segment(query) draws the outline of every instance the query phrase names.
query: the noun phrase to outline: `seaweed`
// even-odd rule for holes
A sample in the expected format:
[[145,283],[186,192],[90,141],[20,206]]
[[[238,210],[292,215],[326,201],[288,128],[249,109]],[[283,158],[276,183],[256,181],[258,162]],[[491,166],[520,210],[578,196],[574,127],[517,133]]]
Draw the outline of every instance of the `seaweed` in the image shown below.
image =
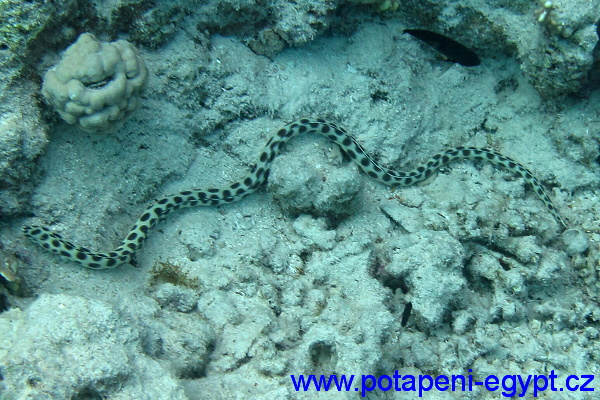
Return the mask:
[[150,273],[151,274],[150,285],[156,285],[159,283],[170,283],[174,285],[196,289],[200,288],[200,283],[197,278],[190,277],[188,273],[184,272],[179,265],[167,261],[165,262],[157,262],[153,267]]

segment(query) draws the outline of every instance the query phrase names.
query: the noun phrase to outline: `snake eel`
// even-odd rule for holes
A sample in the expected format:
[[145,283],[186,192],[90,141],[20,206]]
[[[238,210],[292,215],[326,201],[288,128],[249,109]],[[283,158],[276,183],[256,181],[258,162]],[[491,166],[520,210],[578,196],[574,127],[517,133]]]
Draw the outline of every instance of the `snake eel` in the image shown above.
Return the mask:
[[158,222],[174,211],[181,208],[199,206],[217,206],[235,202],[252,193],[268,179],[271,164],[290,139],[298,134],[315,133],[323,135],[339,145],[345,155],[356,163],[364,173],[384,184],[396,187],[406,187],[427,179],[441,167],[455,160],[481,160],[504,168],[522,178],[530,185],[549,211],[563,227],[567,226],[540,183],[528,169],[510,158],[489,149],[472,147],[457,147],[448,149],[435,155],[423,164],[407,172],[399,172],[383,167],[374,160],[352,136],[339,126],[321,119],[302,119],[286,125],[270,138],[261,153],[257,163],[253,165],[248,175],[243,179],[224,187],[188,190],[161,198],[145,210],[117,249],[107,253],[93,252],[84,247],[78,246],[64,239],[58,234],[45,227],[37,226],[24,226],[23,231],[26,236],[47,250],[60,255],[85,267],[93,269],[109,269],[132,261],[135,254],[143,245],[150,230],[154,228]]

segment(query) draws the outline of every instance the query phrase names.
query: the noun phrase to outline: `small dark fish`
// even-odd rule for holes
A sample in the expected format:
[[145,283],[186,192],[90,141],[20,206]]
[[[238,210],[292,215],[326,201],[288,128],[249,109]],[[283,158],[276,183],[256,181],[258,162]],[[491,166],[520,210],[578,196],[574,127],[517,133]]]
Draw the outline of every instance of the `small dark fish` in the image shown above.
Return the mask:
[[480,65],[481,62],[479,56],[474,52],[468,48],[452,39],[440,34],[426,30],[416,29],[407,29],[403,31],[431,46],[448,58],[448,60],[467,67]]
[[408,302],[405,306],[402,316],[401,322],[401,326],[404,327],[407,325],[412,309],[412,303],[410,302]]

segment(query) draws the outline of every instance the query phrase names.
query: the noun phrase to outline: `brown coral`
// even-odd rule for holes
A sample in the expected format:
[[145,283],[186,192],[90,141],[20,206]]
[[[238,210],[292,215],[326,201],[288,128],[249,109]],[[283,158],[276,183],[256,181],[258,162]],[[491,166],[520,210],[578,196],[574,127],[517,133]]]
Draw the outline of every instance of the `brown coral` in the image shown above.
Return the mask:
[[146,66],[137,49],[124,39],[109,43],[98,41],[91,33],[83,33],[74,44],[68,47],[59,63],[45,74],[42,91],[46,99],[69,124],[76,124],[86,132],[103,133],[112,132],[119,128],[129,114],[139,107],[141,94],[146,87],[148,74]]

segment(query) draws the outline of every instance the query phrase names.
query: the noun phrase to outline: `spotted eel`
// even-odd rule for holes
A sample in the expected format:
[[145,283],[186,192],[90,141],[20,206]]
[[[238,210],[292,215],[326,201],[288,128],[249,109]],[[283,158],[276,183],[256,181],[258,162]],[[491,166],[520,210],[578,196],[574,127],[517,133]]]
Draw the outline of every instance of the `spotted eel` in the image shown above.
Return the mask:
[[563,227],[566,225],[540,183],[527,168],[509,158],[489,149],[472,147],[457,147],[448,149],[431,157],[427,162],[408,172],[398,172],[379,165],[352,136],[339,126],[321,119],[302,119],[286,125],[269,139],[258,160],[244,179],[224,187],[203,189],[188,190],[161,198],[146,209],[118,248],[108,253],[96,253],[65,240],[58,234],[45,227],[37,226],[23,226],[23,232],[31,240],[46,249],[90,269],[105,269],[114,268],[124,263],[131,262],[136,252],[142,247],[150,230],[154,228],[158,222],[174,211],[184,207],[205,206],[217,206],[236,202],[257,190],[268,178],[272,162],[290,139],[298,134],[311,133],[321,134],[336,143],[348,157],[355,162],[364,173],[382,183],[395,187],[406,187],[425,180],[441,167],[455,160],[471,159],[484,161],[504,168],[521,177],[530,185],[549,211]]

